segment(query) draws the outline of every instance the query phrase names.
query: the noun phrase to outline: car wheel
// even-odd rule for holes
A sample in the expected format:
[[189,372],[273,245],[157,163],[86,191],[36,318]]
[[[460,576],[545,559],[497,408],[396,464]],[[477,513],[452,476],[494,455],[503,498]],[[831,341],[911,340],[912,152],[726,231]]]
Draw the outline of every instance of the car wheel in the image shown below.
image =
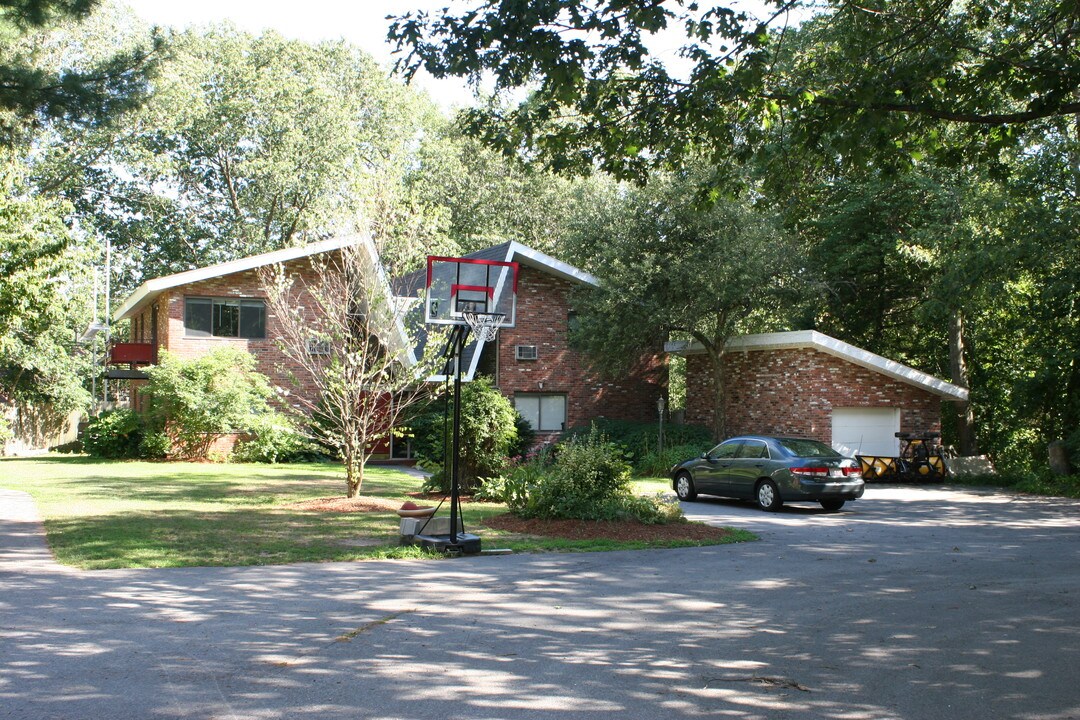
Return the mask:
[[845,500],[828,499],[818,501],[824,510],[832,512],[839,511],[845,504]]
[[758,506],[762,509],[768,511],[776,511],[782,506],[783,502],[776,484],[772,481],[767,479],[761,481],[757,486],[755,495]]
[[674,488],[679,499],[685,501],[692,501],[696,499],[697,495],[693,480],[689,473],[683,472],[676,476],[674,484]]

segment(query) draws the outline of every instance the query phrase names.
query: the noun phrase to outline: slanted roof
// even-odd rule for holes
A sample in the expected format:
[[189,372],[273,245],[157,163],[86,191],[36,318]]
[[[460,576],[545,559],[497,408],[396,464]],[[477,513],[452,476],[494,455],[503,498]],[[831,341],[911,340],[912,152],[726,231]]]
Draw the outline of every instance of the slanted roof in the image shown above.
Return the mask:
[[[968,390],[928,374],[813,330],[807,330],[738,336],[730,339],[725,346],[726,352],[739,351],[798,349],[814,349],[912,385],[949,400],[966,401],[969,395]],[[704,348],[699,342],[674,341],[665,343],[665,351],[672,354],[683,355],[701,354],[705,352]]]
[[[516,241],[509,241],[465,255],[465,258],[519,263],[575,284],[596,286],[600,283],[594,275]],[[395,293],[403,302],[407,299],[416,300],[422,297],[425,288],[426,270],[419,270],[390,281]],[[471,381],[475,374],[484,345],[482,341],[473,340],[464,348],[462,360],[462,381]],[[419,303],[414,303],[410,312],[412,316],[410,324],[416,333],[418,342],[414,353],[419,357],[427,340],[422,321],[423,309]],[[441,374],[430,379],[440,381],[445,379]],[[415,319],[418,312],[420,320]]]
[[163,292],[168,289],[262,267],[290,261],[342,248],[365,240],[371,242],[365,236],[357,235],[342,236],[298,247],[293,247],[161,277],[144,282],[117,308],[113,315],[113,320],[118,321],[132,317],[152,302]]
[[[503,243],[461,256],[468,259],[489,260],[508,262],[515,262],[547,273],[576,284],[600,285],[598,279],[591,274],[546,254],[515,241],[508,241]],[[390,282],[398,297],[419,298],[425,290],[426,270],[421,269],[394,279]]]

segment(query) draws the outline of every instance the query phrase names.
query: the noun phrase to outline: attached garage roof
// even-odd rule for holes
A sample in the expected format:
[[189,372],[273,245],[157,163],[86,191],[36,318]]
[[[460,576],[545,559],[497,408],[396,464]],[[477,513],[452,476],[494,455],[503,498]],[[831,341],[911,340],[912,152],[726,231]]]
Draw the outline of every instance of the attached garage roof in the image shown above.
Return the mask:
[[[916,386],[949,400],[966,401],[970,395],[966,389],[905,365],[901,364],[816,331],[806,330],[741,336],[729,339],[726,345],[726,351],[746,351],[800,349],[811,349],[823,352],[890,377]],[[700,343],[685,341],[665,342],[665,351],[672,354],[682,355],[705,354],[705,349]]]

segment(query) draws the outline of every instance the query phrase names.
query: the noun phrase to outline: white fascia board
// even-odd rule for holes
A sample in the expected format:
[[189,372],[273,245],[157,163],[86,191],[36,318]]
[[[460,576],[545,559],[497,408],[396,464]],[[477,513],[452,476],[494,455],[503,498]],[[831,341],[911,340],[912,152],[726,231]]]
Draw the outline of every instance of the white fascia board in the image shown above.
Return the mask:
[[546,271],[567,281],[599,287],[600,282],[595,276],[576,267],[515,241],[511,241],[507,251],[506,262],[517,261],[529,266]]
[[[888,359],[816,331],[806,330],[741,336],[729,339],[725,346],[725,352],[811,348],[918,387],[951,400],[966,401],[970,395],[968,390],[897,362]],[[683,355],[703,354],[705,350],[699,342],[673,341],[665,343],[665,352]]]
[[340,249],[364,240],[367,236],[357,235],[348,235],[298,247],[288,248],[154,279],[145,282],[114,311],[113,320],[118,321],[131,317],[165,290],[184,285],[194,283],[270,265],[287,262],[321,253]]
[[370,267],[374,272],[385,302],[390,314],[390,321],[394,329],[384,340],[389,344],[398,346],[392,350],[403,360],[407,367],[415,367],[418,363],[414,349],[411,345],[404,323],[404,316],[408,309],[408,305],[399,302],[395,296],[384,266],[381,262],[376,246],[370,236],[353,236],[348,244],[359,243],[365,249]]

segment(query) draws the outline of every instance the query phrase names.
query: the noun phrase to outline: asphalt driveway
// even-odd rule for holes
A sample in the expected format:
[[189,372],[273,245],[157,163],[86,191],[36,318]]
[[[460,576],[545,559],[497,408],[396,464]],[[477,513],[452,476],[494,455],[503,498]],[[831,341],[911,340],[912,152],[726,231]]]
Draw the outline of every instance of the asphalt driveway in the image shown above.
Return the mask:
[[1080,503],[985,492],[872,487],[864,498],[835,515],[807,505],[768,515],[747,505],[717,500],[685,504],[691,518],[752,529],[762,541],[738,545],[664,551],[479,557],[447,561],[404,561],[256,567],[77,572],[52,565],[36,531],[32,508],[11,493],[0,495],[0,718],[209,718],[866,718],[1080,718]]

